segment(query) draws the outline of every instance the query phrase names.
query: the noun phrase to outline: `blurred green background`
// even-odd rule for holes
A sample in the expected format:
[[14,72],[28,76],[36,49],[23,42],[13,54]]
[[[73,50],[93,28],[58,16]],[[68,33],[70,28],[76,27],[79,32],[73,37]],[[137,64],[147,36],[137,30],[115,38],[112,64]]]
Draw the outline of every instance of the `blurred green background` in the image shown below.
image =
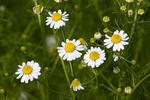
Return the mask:
[[[48,15],[47,11],[54,11],[60,9],[69,13],[69,22],[67,22],[66,26],[57,32],[58,37],[60,42],[64,40],[61,39],[61,31],[65,31],[64,32],[66,39],[72,31],[73,33],[72,39],[84,38],[90,46],[94,44],[90,44],[90,38],[92,38],[95,32],[100,31],[104,36],[103,28],[108,27],[113,33],[113,31],[122,29],[123,30],[130,35],[131,29],[133,22],[133,17],[128,17],[126,12],[120,12],[120,5],[127,5],[127,9],[136,9],[137,0],[135,0],[136,3],[132,4],[128,4],[123,0],[69,0],[65,2],[60,3],[56,3],[52,0],[38,0],[38,4],[44,6],[44,10],[41,15],[42,22],[42,26],[39,25],[37,15],[33,13],[34,2],[31,0],[0,0],[0,88],[5,90],[0,92],[0,100],[72,100],[68,85],[65,78],[64,72],[61,65],[60,60],[56,65],[58,59],[55,44],[47,46],[46,41],[47,36],[52,35],[53,30],[48,27],[50,26],[45,26],[45,19]],[[132,86],[132,75],[134,78],[136,83],[140,80],[146,75],[150,73],[150,9],[150,3],[148,0],[144,0],[144,1],[139,8],[143,8],[145,10],[145,14],[142,16],[138,16],[135,28],[135,32],[133,37],[130,43],[126,48],[125,52],[123,56],[130,61],[134,59],[136,61],[136,65],[128,64],[125,60],[120,60],[116,63],[113,62],[112,54],[106,51],[107,55],[105,56],[110,58],[98,69],[104,68],[103,73],[112,84],[117,88],[121,85],[122,90],[120,94],[126,96],[124,93],[124,87],[128,86]],[[99,89],[95,88],[95,80],[88,84],[84,86],[85,90],[77,92],[77,100],[115,100],[115,94],[104,79],[102,77],[98,77],[99,81]],[[16,66],[24,62],[29,61],[33,60],[39,63],[42,68],[41,72],[42,74],[39,79],[28,83],[30,84],[22,84],[20,80],[16,80],[16,75],[14,74],[18,67]],[[133,100],[150,100],[150,78],[148,78],[137,88],[133,94],[130,99]],[[89,68],[79,68],[82,58],[75,61],[73,61],[73,65],[76,78],[77,78],[83,83],[91,79],[94,75]],[[121,72],[117,75],[112,72],[112,68],[115,66],[120,66]],[[106,15],[110,17],[110,22],[106,24],[102,22],[102,18]],[[69,66],[67,62],[64,63],[67,65],[68,74],[71,75],[70,71]],[[74,80],[73,79],[70,75],[70,80]],[[46,69],[48,66],[48,70]]]

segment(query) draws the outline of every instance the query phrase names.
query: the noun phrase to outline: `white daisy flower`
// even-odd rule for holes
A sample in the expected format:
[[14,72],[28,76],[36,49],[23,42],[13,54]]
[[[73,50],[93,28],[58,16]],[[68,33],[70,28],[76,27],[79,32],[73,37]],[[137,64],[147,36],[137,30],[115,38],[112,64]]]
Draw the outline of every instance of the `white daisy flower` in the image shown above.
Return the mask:
[[33,12],[36,14],[38,14],[42,13],[44,7],[39,5],[37,5],[33,7]]
[[128,15],[130,18],[133,14],[133,10],[131,9],[129,10],[128,11]]
[[38,76],[42,74],[40,72],[41,68],[37,62],[31,61],[26,62],[28,63],[24,63],[23,61],[22,65],[18,65],[19,69],[18,70],[15,74],[19,75],[16,79],[22,78],[21,79],[21,83],[25,83],[23,82],[28,83],[29,79],[31,81],[33,81],[34,77],[36,79],[38,79]]
[[80,45],[83,45],[84,50],[87,50],[87,46],[88,46],[87,42],[82,38],[77,39],[80,41]]
[[127,34],[123,32],[125,31],[121,30],[120,33],[117,29],[111,37],[110,38],[107,34],[105,35],[107,39],[104,40],[105,43],[103,44],[106,45],[107,48],[111,48],[113,45],[113,51],[119,51],[124,49],[124,45],[128,45],[128,42],[125,41],[129,39],[129,38]]
[[83,88],[79,80],[78,79],[74,79],[71,84],[70,88],[73,88],[73,91],[82,90],[84,89],[84,86]]
[[130,94],[132,90],[132,88],[128,86],[129,87],[125,87],[124,91],[126,94]]
[[82,53],[78,52],[81,51],[85,50],[84,49],[83,45],[80,45],[81,42],[78,40],[73,39],[72,41],[68,39],[66,39],[66,43],[63,42],[61,43],[62,47],[57,47],[59,55],[59,56],[63,58],[63,60],[71,61],[81,57]]
[[66,23],[65,22],[69,20],[68,18],[69,14],[67,14],[67,12],[62,13],[61,9],[60,11],[59,9],[58,12],[54,11],[55,12],[49,12],[47,13],[51,16],[49,17],[47,17],[46,24],[46,25],[50,25],[50,28],[53,28],[54,26],[54,29],[59,29],[61,27],[66,25]]
[[91,47],[91,49],[87,51],[85,55],[84,54],[84,59],[85,63],[87,63],[89,67],[90,65],[93,69],[95,66],[98,67],[103,63],[104,63],[104,60],[106,60],[105,55],[105,54],[104,50],[101,50],[100,47],[94,47],[96,48]]

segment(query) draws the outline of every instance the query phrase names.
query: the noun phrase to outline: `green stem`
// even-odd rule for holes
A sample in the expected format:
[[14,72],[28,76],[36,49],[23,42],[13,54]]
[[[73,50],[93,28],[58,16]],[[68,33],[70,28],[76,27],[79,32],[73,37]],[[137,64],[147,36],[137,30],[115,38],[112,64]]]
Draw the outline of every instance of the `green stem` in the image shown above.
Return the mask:
[[[65,64],[62,58],[60,56],[60,58],[62,65],[65,75],[66,79],[70,89],[71,95],[72,93],[73,100],[75,100],[75,95],[70,87],[70,82],[68,74],[66,68]],[[57,39],[55,30],[53,30],[53,32],[57,46],[58,47],[59,46],[58,41]]]
[[61,32],[63,40],[64,41],[66,41],[63,30],[61,27]]
[[137,17],[137,8],[135,11],[134,20],[131,30],[130,40],[130,42],[134,33],[136,23]]
[[74,77],[73,69],[71,61],[69,61],[70,68],[72,76]]
[[96,77],[96,88],[98,88],[98,77],[97,73],[93,68],[92,71]]
[[118,94],[116,89],[112,83],[103,75],[103,73],[100,74],[101,76],[107,83],[113,90],[116,94]]
[[150,77],[150,74],[147,75],[136,84],[132,91],[130,95],[128,95],[126,100],[128,100],[128,98],[132,95],[139,85],[141,85],[141,83],[145,80]]

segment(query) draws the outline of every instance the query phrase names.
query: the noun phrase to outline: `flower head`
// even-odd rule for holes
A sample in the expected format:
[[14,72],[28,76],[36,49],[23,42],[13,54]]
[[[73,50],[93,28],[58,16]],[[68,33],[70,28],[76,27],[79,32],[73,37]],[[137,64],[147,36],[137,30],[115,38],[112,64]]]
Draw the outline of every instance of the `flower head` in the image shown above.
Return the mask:
[[61,3],[63,1],[61,0],[53,0],[57,3]]
[[81,57],[82,53],[78,52],[81,51],[85,50],[84,49],[83,45],[79,45],[82,43],[78,40],[73,39],[73,40],[66,39],[66,43],[63,42],[61,43],[62,47],[57,47],[59,55],[59,56],[63,58],[63,60],[71,61]]
[[99,39],[103,36],[102,35],[100,32],[96,32],[95,31],[94,38],[98,40]]
[[62,13],[61,9],[60,11],[59,9],[58,12],[54,11],[55,12],[49,12],[47,13],[51,16],[49,17],[47,17],[46,24],[46,25],[50,25],[50,28],[53,28],[54,26],[54,29],[59,29],[61,27],[66,25],[66,21],[70,20],[68,18],[69,14],[67,14],[67,12]]
[[125,11],[126,10],[126,6],[124,5],[120,7],[121,12],[122,11]]
[[144,13],[144,9],[139,9],[138,12],[139,15],[143,15]]
[[88,46],[87,42],[82,38],[77,39],[80,41],[80,45],[83,45],[84,50],[87,50],[87,46]]
[[31,81],[33,81],[34,77],[36,79],[38,79],[38,76],[42,74],[40,72],[41,68],[38,63],[37,63],[33,61],[29,61],[26,63],[23,62],[22,65],[18,65],[19,69],[18,70],[15,74],[19,75],[16,79],[22,78],[21,79],[21,83],[25,83],[23,82],[28,83],[29,79]]
[[84,60],[86,64],[87,62],[88,66],[89,66],[93,67],[91,68],[98,67],[103,63],[104,63],[104,60],[106,60],[105,55],[105,54],[104,50],[101,50],[100,47],[94,47],[96,48],[92,47],[90,47],[92,48],[88,50],[84,56]]
[[104,34],[105,33],[108,33],[109,31],[109,29],[107,27],[103,29]]
[[130,94],[132,90],[132,88],[128,86],[129,87],[125,87],[124,91],[126,94]]
[[126,2],[131,3],[135,2],[133,1],[135,0],[126,0]]
[[39,14],[42,13],[43,9],[43,6],[37,5],[33,7],[33,11],[35,14]]
[[128,11],[128,15],[129,17],[133,15],[133,10],[131,9],[129,10]]
[[104,22],[106,23],[110,21],[110,18],[108,16],[104,16],[103,19]]
[[105,43],[103,44],[106,45],[107,48],[111,48],[113,45],[113,51],[119,51],[124,49],[124,45],[128,45],[128,42],[125,41],[129,39],[129,36],[128,38],[126,32],[125,34],[123,30],[120,31],[120,33],[117,29],[110,38],[107,34],[105,35],[107,39],[104,40]]
[[70,88],[73,88],[74,91],[81,90],[85,89],[84,88],[84,86],[83,88],[79,80],[78,79],[74,79],[71,84]]
[[116,74],[120,72],[120,68],[118,67],[113,67],[113,72]]

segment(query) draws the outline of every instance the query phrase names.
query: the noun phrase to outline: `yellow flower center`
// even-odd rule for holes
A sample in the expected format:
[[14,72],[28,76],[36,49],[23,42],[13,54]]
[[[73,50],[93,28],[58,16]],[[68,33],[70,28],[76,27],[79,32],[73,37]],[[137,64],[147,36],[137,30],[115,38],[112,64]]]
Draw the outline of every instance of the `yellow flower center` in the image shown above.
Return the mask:
[[57,13],[54,13],[52,16],[52,20],[54,21],[58,21],[62,18],[61,14]]
[[35,12],[40,13],[41,12],[41,8],[39,7],[35,7],[34,10]]
[[91,58],[89,59],[96,60],[99,58],[99,53],[94,51],[92,51],[89,56]]
[[22,70],[23,74],[30,74],[32,71],[32,67],[28,65],[25,65]]
[[121,37],[122,36],[116,34],[112,35],[111,39],[113,43],[117,43],[116,44],[120,42],[121,41]]
[[78,80],[73,80],[72,82],[72,86],[75,87],[79,86],[80,85],[80,81]]
[[85,45],[86,41],[82,38],[77,39],[81,42],[81,45]]
[[72,43],[66,43],[65,46],[65,51],[68,52],[73,52],[75,49],[75,45]]

